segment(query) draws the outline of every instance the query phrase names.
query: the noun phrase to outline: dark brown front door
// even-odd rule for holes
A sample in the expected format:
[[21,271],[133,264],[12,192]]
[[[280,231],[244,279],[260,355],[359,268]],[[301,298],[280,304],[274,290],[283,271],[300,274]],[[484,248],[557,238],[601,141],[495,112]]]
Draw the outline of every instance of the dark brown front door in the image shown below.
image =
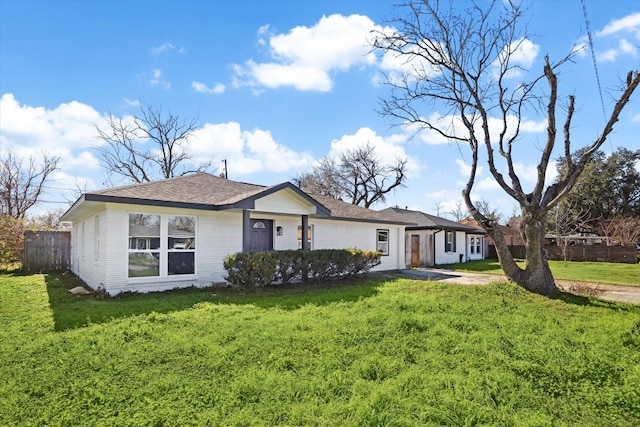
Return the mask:
[[251,222],[250,251],[269,251],[273,249],[273,220],[252,219]]
[[420,236],[418,235],[411,235],[411,267],[418,267],[420,264]]

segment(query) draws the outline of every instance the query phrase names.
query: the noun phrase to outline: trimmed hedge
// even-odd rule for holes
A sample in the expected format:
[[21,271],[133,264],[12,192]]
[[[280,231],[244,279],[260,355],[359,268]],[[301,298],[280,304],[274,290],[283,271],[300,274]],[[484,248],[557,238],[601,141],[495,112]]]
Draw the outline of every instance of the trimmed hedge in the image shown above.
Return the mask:
[[290,250],[261,252],[240,252],[229,255],[224,259],[223,265],[227,273],[226,280],[233,284],[246,288],[250,287],[265,286],[276,282],[284,284],[297,280],[311,279],[317,281],[340,277],[349,277],[368,272],[372,268],[380,264],[381,253],[354,249],[324,249],[309,251]]

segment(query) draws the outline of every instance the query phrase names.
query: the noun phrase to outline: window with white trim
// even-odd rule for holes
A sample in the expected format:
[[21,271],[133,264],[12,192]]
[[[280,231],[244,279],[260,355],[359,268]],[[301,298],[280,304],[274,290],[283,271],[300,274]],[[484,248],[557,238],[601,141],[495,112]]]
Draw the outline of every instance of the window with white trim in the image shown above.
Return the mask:
[[376,250],[384,255],[389,255],[389,229],[378,229],[377,231]]
[[[313,249],[313,230],[312,225],[309,225],[307,231],[307,241],[309,250]],[[297,247],[300,251],[302,248],[302,226],[298,224],[297,229]]]
[[455,232],[454,230],[450,230],[445,232],[445,252],[456,252],[456,245]]
[[195,217],[187,216],[168,216],[167,219],[168,266],[167,275],[191,274],[195,274],[195,225],[196,221]]
[[129,244],[128,277],[161,277],[173,275],[195,274],[195,252],[196,218],[191,216],[183,216],[136,213],[129,213]]

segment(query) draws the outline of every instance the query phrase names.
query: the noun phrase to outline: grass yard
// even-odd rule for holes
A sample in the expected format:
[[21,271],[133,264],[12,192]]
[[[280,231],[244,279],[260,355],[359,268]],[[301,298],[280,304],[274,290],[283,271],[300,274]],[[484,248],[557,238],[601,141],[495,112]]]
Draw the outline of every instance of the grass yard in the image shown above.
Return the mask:
[[320,287],[268,289],[242,292],[235,290],[189,290],[112,299],[69,295],[66,290],[77,285],[72,275],[0,275],[0,425],[41,426],[173,426],[196,425],[229,426],[418,426],[433,425],[574,426],[640,426],[640,307],[565,295],[552,299],[533,295],[505,282],[486,286],[445,285],[427,281],[391,280],[376,277]]
[[[634,286],[640,286],[640,264],[607,263],[603,262],[578,262],[548,261],[553,274],[556,279],[569,280],[580,282],[604,283]],[[492,274],[505,275],[504,274],[497,260],[483,260],[477,261],[437,266],[440,268],[445,268],[460,271],[476,272]],[[525,261],[518,261],[518,263],[523,269],[525,266]]]

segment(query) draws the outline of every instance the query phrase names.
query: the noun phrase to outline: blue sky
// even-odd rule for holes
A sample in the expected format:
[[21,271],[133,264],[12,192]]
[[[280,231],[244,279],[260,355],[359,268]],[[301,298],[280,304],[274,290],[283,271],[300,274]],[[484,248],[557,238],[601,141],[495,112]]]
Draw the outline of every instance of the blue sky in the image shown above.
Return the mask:
[[[212,160],[215,168],[227,159],[229,179],[268,185],[286,181],[311,167],[314,161],[369,141],[385,159],[393,160],[397,155],[410,158],[410,173],[405,186],[374,207],[401,206],[442,215],[460,203],[470,153],[427,134],[413,137],[376,112],[379,98],[388,94],[388,88],[380,84],[380,73],[392,71],[382,57],[371,54],[366,42],[371,30],[388,26],[389,19],[401,12],[393,8],[394,1],[367,0],[279,1],[266,0],[192,1],[79,1],[36,1],[0,0],[0,150],[13,149],[17,155],[41,157],[43,152],[61,156],[60,169],[49,184],[42,203],[30,213],[67,206],[78,186],[89,191],[104,188],[105,175],[92,148],[99,144],[95,129],[109,113],[122,118],[139,112],[139,103],[156,105],[187,120],[197,116],[200,128],[191,141],[192,156],[197,160]],[[612,109],[611,93],[631,69],[640,69],[640,2],[585,0],[607,113]],[[586,29],[581,0],[529,2],[529,30],[533,37],[521,59],[533,73],[540,73],[545,53],[558,60],[586,38]],[[560,69],[560,95],[576,95],[578,109],[573,128],[574,144],[584,145],[594,139],[605,122],[590,49]],[[640,149],[640,93],[635,96],[603,150],[610,152],[620,146]],[[527,117],[532,125],[522,138],[518,167],[528,184],[527,176],[533,177],[545,128],[540,117]],[[473,196],[488,201],[508,217],[515,205],[495,184],[484,167]],[[444,113],[433,109],[424,115]]]

